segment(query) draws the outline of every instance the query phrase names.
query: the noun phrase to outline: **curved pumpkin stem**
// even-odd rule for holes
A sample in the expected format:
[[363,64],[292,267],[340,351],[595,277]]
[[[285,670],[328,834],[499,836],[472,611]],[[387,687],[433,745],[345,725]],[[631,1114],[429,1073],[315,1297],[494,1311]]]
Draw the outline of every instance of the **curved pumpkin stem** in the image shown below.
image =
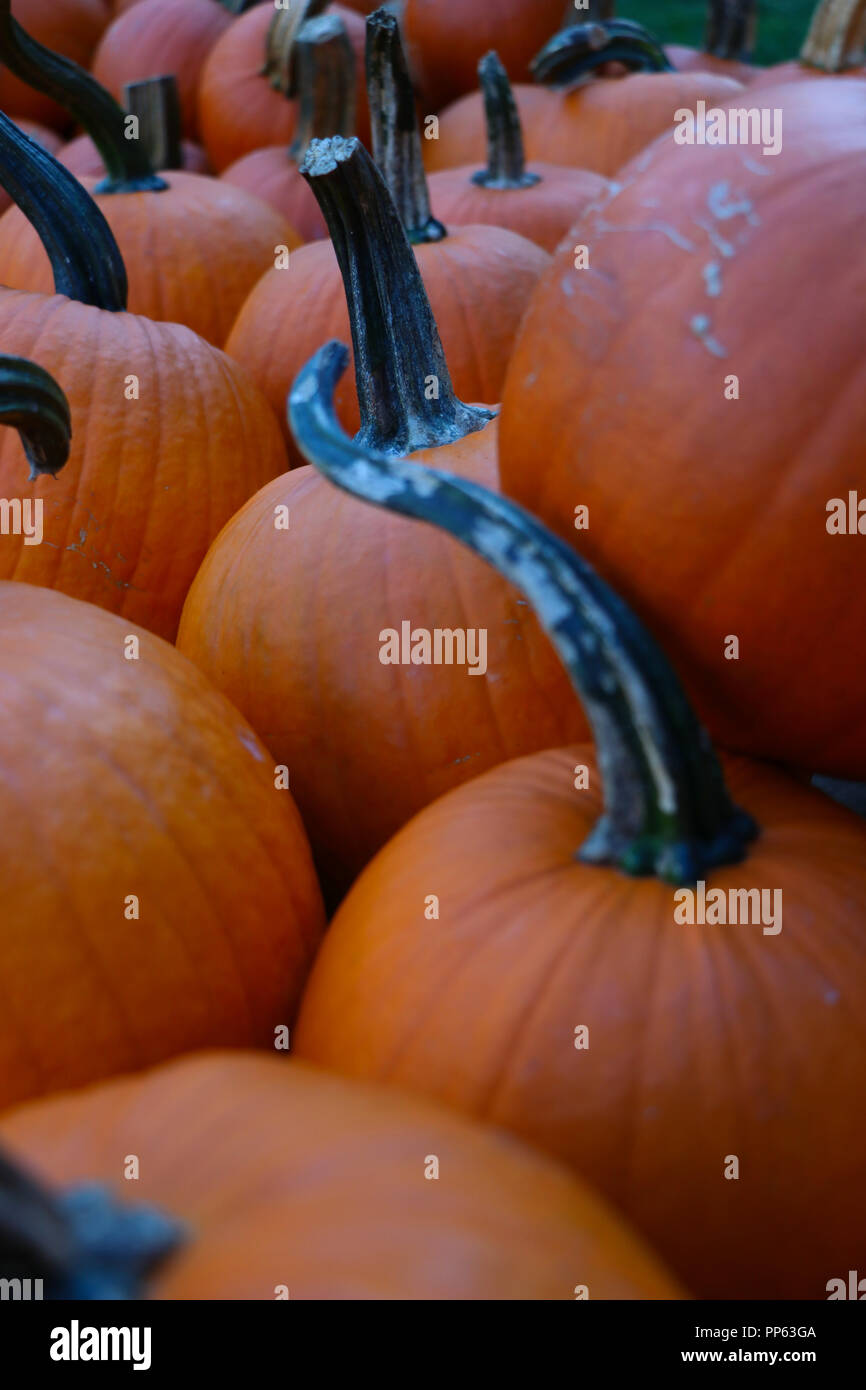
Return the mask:
[[866,0],[819,0],[811,21],[809,30],[800,53],[800,62],[833,74],[863,63],[866,44]]
[[[312,141],[300,171],[311,186],[326,221],[343,278],[354,345],[357,391],[362,422],[358,441],[381,453],[402,454],[455,441],[486,426],[494,412],[462,403],[454,393],[438,330],[415,257],[382,175],[358,139],[333,138]],[[431,400],[429,386],[435,378],[436,390]]]
[[704,50],[707,54],[724,60],[747,62],[751,59],[754,46],[756,25],[756,0],[709,0],[704,43]]
[[299,93],[299,117],[294,141],[289,150],[290,157],[300,164],[311,140],[337,135],[348,137],[354,133],[356,98],[356,86],[354,54],[344,24],[338,15],[324,15],[306,22],[298,32],[296,43],[297,80]]
[[184,1232],[181,1225],[155,1208],[143,1205],[123,1206],[104,1187],[94,1184],[54,1193],[0,1151],[0,1279],[42,1279],[44,1298],[60,1300],[135,1299],[144,1297],[146,1277],[182,1242]]
[[383,7],[368,16],[366,24],[366,79],[371,122],[373,156],[385,179],[410,241],[415,244],[442,240],[447,234],[444,225],[432,216],[413,89],[396,16]]
[[365,501],[437,526],[478,554],[526,595],[569,672],[593,728],[605,794],[605,812],[578,854],[583,861],[615,865],[632,874],[652,873],[677,884],[697,881],[713,866],[740,861],[757,828],[751,818],[732,803],[710,740],[699,724],[668,661],[638,619],[600,577],[573,550],[517,504],[467,480],[405,460],[388,458],[349,440],[336,420],[332,393],[349,357],[344,346],[332,341],[300,372],[289,398],[290,421],[304,456],[338,486]]
[[101,211],[80,182],[38,143],[26,136],[13,122],[0,112],[0,183],[38,233],[51,263],[56,293],[106,310],[124,311],[127,303],[127,281],[125,267],[115,239]]
[[284,7],[276,11],[270,23],[265,42],[265,57],[261,75],[267,77],[271,86],[289,99],[298,96],[298,83],[295,46],[300,29],[307,21],[320,15],[327,5],[328,0],[285,0]]
[[258,4],[261,0],[218,0],[218,2],[224,8],[231,13],[237,15],[243,14]]
[[0,0],[0,60],[27,85],[49,96],[73,116],[90,136],[99,151],[108,175],[96,191],[110,193],[163,190],[168,185],[154,173],[142,141],[126,139],[126,114],[110,94],[86,71],[70,60],[53,52],[30,37],[11,16],[11,0]]
[[43,474],[55,476],[68,460],[71,438],[71,419],[68,401],[62,389],[47,371],[29,359],[0,354],[0,424],[17,428],[30,466],[30,481]]
[[507,73],[495,51],[490,51],[481,60],[478,67],[480,85],[484,101],[487,139],[487,167],[472,176],[472,182],[490,189],[514,189],[532,186],[540,182],[540,176],[526,171],[522,131],[519,114]]
[[124,103],[127,112],[137,118],[139,123],[139,138],[153,169],[179,169],[183,168],[182,123],[180,99],[176,78],[172,73],[124,84]]
[[556,88],[572,88],[591,78],[596,70],[610,63],[618,63],[635,72],[665,72],[674,70],[659,41],[642,26],[628,20],[612,20],[604,23],[578,24],[560,31],[552,37],[531,62],[530,68],[534,81]]

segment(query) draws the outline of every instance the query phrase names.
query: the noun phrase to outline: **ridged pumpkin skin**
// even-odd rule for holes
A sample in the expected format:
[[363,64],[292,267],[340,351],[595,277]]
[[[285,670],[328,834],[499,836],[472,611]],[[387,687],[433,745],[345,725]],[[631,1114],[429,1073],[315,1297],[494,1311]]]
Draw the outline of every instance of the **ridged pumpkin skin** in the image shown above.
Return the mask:
[[[694,110],[698,99],[704,99],[710,107],[732,99],[742,88],[730,78],[698,72],[694,73],[631,74],[620,78],[597,78],[585,86],[566,93],[540,87],[515,84],[513,90],[523,128],[526,157],[529,163],[538,161],[587,169],[611,177],[628,161],[673,124],[676,110],[687,107]],[[483,102],[477,91],[460,99],[441,113],[438,140],[424,140],[425,165],[430,171],[485,162],[486,144]]]
[[[52,373],[70,400],[73,443],[69,461],[56,478],[42,476],[30,483],[23,447],[13,429],[0,432],[0,497],[44,500],[44,541],[28,546],[18,534],[0,536],[0,577],[61,590],[119,614],[172,641],[186,592],[214,536],[245,500],[287,466],[274,413],[236,364],[182,326],[85,306],[62,297],[0,291],[0,333],[5,351],[32,359]],[[130,375],[138,377],[138,400],[125,398]]]
[[[81,135],[62,145],[58,138],[58,147],[52,150],[63,165],[83,180],[88,178],[98,180],[103,179],[106,173],[102,158],[89,136]],[[208,172],[207,157],[203,147],[185,139],[182,144],[183,169],[189,172],[203,174]]]
[[[162,176],[170,186],[163,192],[95,194],[95,198],[117,241],[129,275],[129,312],[184,325],[221,348],[244,301],[263,273],[274,265],[276,247],[285,245],[291,249],[300,245],[298,234],[274,210],[252,195],[212,178],[180,171],[166,171]],[[11,208],[0,219],[0,281],[8,287],[52,294],[53,277],[48,257],[35,230],[17,208]],[[100,180],[85,177],[81,181],[92,194]]]
[[550,164],[537,163],[529,165],[526,173],[539,175],[541,182],[533,187],[513,189],[489,189],[471,181],[480,166],[468,165],[455,169],[443,169],[431,175],[428,184],[433,214],[448,225],[489,224],[504,227],[533,241],[547,251],[553,252],[573,224],[607,187],[607,180],[590,171]]
[[[740,759],[724,764],[732,794],[764,827],[746,863],[712,871],[708,887],[781,889],[784,921],[779,935],[764,935],[760,925],[678,925],[672,886],[578,863],[572,857],[601,812],[600,781],[591,747],[578,745],[505,764],[432,805],[408,825],[372,863],[338,911],[305,991],[295,1042],[297,1054],[346,1074],[420,1091],[521,1135],[566,1160],[634,1222],[696,1295],[706,1298],[826,1298],[826,1279],[856,1264],[866,1238],[866,1137],[860,1100],[864,1070],[866,831],[856,816],[770,768]],[[574,790],[574,768],[589,767],[589,790]],[[739,1156],[739,1181],[724,1178],[729,1154]],[[426,921],[425,900],[436,893],[440,918]],[[589,1047],[576,1048],[575,1029],[587,1026]]]
[[[443,241],[415,246],[415,254],[441,337],[455,392],[464,401],[498,402],[511,351],[523,315],[540,276],[551,260],[538,246],[500,227],[455,227]],[[270,270],[249,295],[227,340],[226,351],[246,367],[281,419],[292,463],[304,462],[292,439],[285,413],[286,396],[296,374],[318,348],[332,338],[351,342],[345,292],[331,241],[308,244],[292,255],[290,270]],[[354,435],[360,423],[352,362],[337,391],[338,416],[348,432]]]
[[[12,9],[13,17],[34,40],[87,68],[94,50],[112,15],[103,0],[13,0]],[[0,63],[0,110],[14,118],[25,117],[59,130],[65,130],[71,122],[68,113],[48,97],[28,86]]]
[[496,49],[512,81],[527,81],[529,77],[528,63],[560,26],[565,8],[561,0],[497,0],[496,4],[480,0],[407,0],[403,25],[417,83],[433,111],[476,87],[478,62],[489,49]]
[[[261,4],[239,17],[213,47],[200,78],[198,101],[199,129],[213,166],[218,172],[251,151],[276,144],[289,144],[294,134],[297,116],[297,103],[273,89],[262,71],[265,55],[265,43],[274,11],[273,4]],[[365,23],[360,15],[339,5],[329,5],[327,12],[341,18],[355,53],[358,77],[357,134],[366,144],[369,140],[369,117],[364,78]]]
[[[229,523],[211,549],[187,598],[177,643],[232,700],[261,735],[277,763],[286,765],[328,896],[339,898],[369,859],[409,818],[434,798],[509,757],[585,735],[586,724],[562,668],[527,605],[489,567],[437,531],[368,507],[340,492],[307,466],[270,483]],[[406,620],[416,628],[487,629],[487,674],[470,676],[466,666],[409,666],[380,664],[381,632]],[[415,455],[416,459],[496,488],[495,423],[459,442]],[[290,531],[274,529],[275,507],[290,508]]]
[[93,57],[92,70],[97,80],[122,102],[124,85],[171,71],[177,80],[184,134],[192,140],[198,137],[197,93],[200,76],[209,53],[219,38],[234,22],[234,16],[216,0],[141,0],[130,11],[116,17],[106,30]]
[[288,157],[286,145],[275,145],[250,152],[227,167],[221,175],[222,180],[255,195],[277,211],[295,230],[303,242],[324,239],[328,234],[325,222],[312,191],[300,173],[296,162]]
[[[96,607],[22,584],[0,583],[0,635],[4,647],[0,732],[0,861],[4,907],[0,932],[0,1106],[142,1067],[191,1048],[212,1045],[273,1047],[274,1027],[289,1022],[323,925],[321,901],[301,820],[288,794],[275,790],[272,762],[240,715],[171,646]],[[130,634],[141,644],[137,660],[123,656]],[[139,917],[126,917],[130,894],[138,898]]]
[[[158,1270],[149,1295],[168,1300],[272,1300],[283,1285],[292,1300],[350,1299],[573,1300],[575,1284],[586,1284],[591,1299],[678,1299],[685,1295],[652,1254],[597,1197],[554,1164],[504,1135],[472,1125],[434,1106],[352,1084],[300,1063],[244,1054],[210,1052],[78,1093],[18,1109],[0,1122],[2,1142],[46,1179],[62,1186],[98,1178],[120,1198],[156,1204],[188,1225],[190,1239]],[[141,1177],[134,1185],[121,1179],[117,1155],[129,1152],[139,1155]],[[424,1179],[428,1154],[441,1160],[438,1180]]]
[[[744,161],[740,147],[685,147],[663,140],[620,176],[622,190],[574,227],[574,241],[591,247],[591,268],[574,272],[571,251],[563,248],[533,299],[509,368],[501,424],[501,488],[572,540],[576,503],[588,505],[591,525],[580,536],[582,551],[647,621],[675,660],[713,734],[726,746],[853,779],[866,777],[866,684],[861,649],[866,613],[860,537],[827,534],[827,502],[862,487],[862,443],[866,427],[866,371],[858,306],[862,271],[849,246],[866,211],[866,83],[820,80],[768,91],[761,104],[784,105],[784,146],[777,156]],[[799,236],[805,206],[822,208],[813,236]],[[740,400],[724,398],[728,373],[739,376]],[[739,661],[725,660],[726,638],[739,637]]]

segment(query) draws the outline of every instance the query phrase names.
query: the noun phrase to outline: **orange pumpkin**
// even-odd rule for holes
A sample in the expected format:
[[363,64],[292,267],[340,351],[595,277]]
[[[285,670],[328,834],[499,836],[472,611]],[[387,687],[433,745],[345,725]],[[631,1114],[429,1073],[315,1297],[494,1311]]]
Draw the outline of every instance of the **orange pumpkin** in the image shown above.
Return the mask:
[[[675,1281],[624,1223],[580,1183],[548,1159],[505,1137],[427,1104],[343,1081],[304,1064],[244,1053],[208,1052],[74,1094],[26,1106],[2,1117],[0,1139],[9,1153],[0,1170],[0,1259],[13,1276],[27,1259],[57,1297],[148,1297],[172,1300],[420,1300],[569,1300],[581,1284],[591,1299],[676,1299],[684,1296]],[[91,1235],[97,1210],[101,1231],[112,1231],[111,1251],[126,1255],[123,1265],[100,1263]],[[117,1155],[132,1152],[141,1160],[138,1182],[124,1182]],[[432,1157],[442,1166],[432,1182]],[[57,1184],[56,1194],[37,1184]]]
[[[239,707],[265,740],[277,763],[288,768],[329,899],[337,900],[366,862],[400,825],[436,796],[509,756],[580,735],[583,723],[547,643],[512,590],[447,539],[431,534],[420,539],[406,523],[339,497],[308,468],[300,468],[262,489],[225,528],[207,556],[185,606],[177,643]],[[414,259],[380,175],[357,141],[313,141],[305,169],[329,219],[348,297],[362,410],[362,436],[395,453],[409,452],[488,485],[497,485],[493,412],[462,405],[452,391],[447,364]],[[483,663],[479,641],[473,677],[466,665],[409,666],[382,662],[383,631],[401,632],[407,619],[413,627],[484,633]],[[431,400],[426,385],[431,373],[439,380],[438,396]]]
[[149,1065],[197,1046],[274,1046],[275,1028],[289,1024],[324,924],[321,900],[303,827],[290,795],[275,789],[273,763],[245,721],[176,650],[128,621],[63,595],[4,581],[0,586],[0,628],[4,649],[0,751],[4,914],[0,931],[0,987],[7,1002],[0,1019],[0,1106]]
[[[679,145],[673,137],[658,143],[620,176],[620,190],[573,229],[573,242],[591,247],[591,267],[575,272],[571,249],[561,251],[533,299],[509,369],[502,414],[500,459],[503,489],[572,539],[577,503],[589,508],[590,526],[580,534],[587,555],[646,617],[677,659],[711,730],[726,746],[845,777],[866,777],[865,682],[858,646],[866,617],[857,537],[848,536],[849,495],[860,487],[866,396],[857,295],[859,269],[847,249],[866,207],[860,172],[866,165],[866,84],[818,79],[766,92],[766,108],[785,107],[782,152],[744,161],[740,146]],[[808,239],[795,232],[805,205],[823,209]],[[808,633],[833,634],[831,643],[805,639]],[[821,265],[835,267],[832,277],[814,274]],[[739,660],[730,660],[732,635],[737,638]],[[784,576],[784,583],[767,584],[768,572]]]
[[[102,0],[1,0],[0,14],[8,15],[14,3],[14,19],[37,41],[86,68],[97,43],[110,18],[110,14]],[[69,125],[69,116],[65,109],[45,93],[35,90],[0,62],[0,110],[15,117],[23,117],[62,131]]]
[[[646,31],[620,20],[604,25],[578,25],[562,31],[548,43],[532,64],[538,86],[517,85],[513,90],[522,125],[527,160],[582,167],[610,177],[658,135],[673,125],[675,112],[703,99],[712,107],[734,97],[742,87],[731,78],[705,72],[673,72],[659,44]],[[475,92],[450,105],[439,117],[438,139],[425,141],[425,161],[428,171],[483,162],[485,148],[483,99]],[[606,31],[608,36],[602,45],[597,38]]]
[[[458,227],[449,233],[432,214],[420,151],[420,139],[411,84],[395,18],[381,10],[369,18],[371,72],[369,98],[372,115],[374,156],[382,169],[414,250],[442,339],[455,391],[464,400],[498,402],[516,333],[529,299],[549,258],[537,245],[503,228],[487,226]],[[313,351],[336,332],[348,337],[350,329],[340,268],[331,243],[322,241],[305,246],[292,255],[290,272],[277,268],[265,275],[247,299],[226,342],[226,351],[244,365],[283,420],[291,461],[300,462],[285,416],[286,393],[291,380]],[[349,430],[356,431],[361,420],[353,381],[346,380],[340,395],[340,415]]]
[[285,456],[273,412],[249,380],[229,359],[180,324],[157,322],[124,312],[126,290],[124,265],[102,214],[73,176],[4,118],[0,119],[0,182],[16,196],[45,239],[54,267],[56,294],[43,295],[0,289],[0,340],[6,350],[35,360],[57,378],[69,398],[75,431],[71,459],[60,479],[27,482],[19,443],[8,434],[0,445],[0,496],[44,503],[44,542],[30,546],[14,533],[0,539],[0,576],[60,589],[118,613],[170,639],[174,637],[184,596],[212,538],[248,496],[285,469]]
[[496,52],[487,53],[478,68],[485,109],[487,136],[487,165],[482,171],[471,165],[455,169],[443,169],[429,177],[430,202],[440,220],[449,225],[488,223],[508,228],[552,252],[581,213],[608,187],[608,181],[591,171],[545,163],[526,165],[519,117],[508,78]]
[[490,562],[524,592],[560,651],[585,704],[597,744],[551,750],[503,765],[434,803],[413,820],[367,868],[334,918],[304,994],[296,1038],[298,1055],[344,1073],[417,1090],[518,1133],[570,1162],[629,1217],[699,1297],[718,1298],[824,1298],[828,1272],[855,1267],[866,1238],[866,1135],[859,1102],[864,1068],[866,829],[857,817],[769,766],[726,758],[723,771],[661,651],[621,601],[573,550],[516,505],[450,474],[385,457],[342,434],[329,401],[346,350],[332,344],[298,377],[290,402],[295,433],[312,462],[352,495],[444,528]]
[[[252,151],[277,144],[288,145],[294,138],[298,115],[293,57],[293,45],[300,26],[325,8],[326,0],[290,0],[289,7],[275,13],[272,5],[260,4],[239,18],[213,47],[201,77],[198,100],[199,127],[213,167],[219,172]],[[362,140],[369,140],[369,120],[363,86],[364,21],[357,13],[335,4],[327,12],[341,17],[355,53],[358,77],[357,133]]]
[[326,14],[305,22],[298,31],[295,43],[295,56],[299,109],[295,139],[290,147],[272,146],[254,151],[229,166],[222,174],[222,179],[258,196],[278,211],[297,231],[304,242],[327,237],[327,227],[316,200],[300,172],[299,167],[311,139],[353,134],[356,91],[355,58],[343,23],[338,14]]

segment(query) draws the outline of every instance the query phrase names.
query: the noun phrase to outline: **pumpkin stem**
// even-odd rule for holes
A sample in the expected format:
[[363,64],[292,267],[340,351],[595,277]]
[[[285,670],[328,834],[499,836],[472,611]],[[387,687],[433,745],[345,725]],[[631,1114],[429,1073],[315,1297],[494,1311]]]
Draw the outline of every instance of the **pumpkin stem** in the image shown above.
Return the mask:
[[89,135],[98,149],[107,170],[107,177],[97,188],[98,192],[112,193],[163,190],[168,185],[154,173],[142,141],[126,139],[126,114],[110,94],[86,71],[70,60],[53,52],[30,37],[11,15],[11,0],[0,0],[0,59],[15,75],[29,86],[53,99],[76,119]]
[[523,188],[539,183],[539,175],[526,172],[522,131],[519,114],[507,73],[495,51],[490,51],[481,60],[478,67],[480,85],[484,101],[487,139],[487,168],[472,175],[472,182],[488,188],[505,189]]
[[862,0],[820,0],[812,16],[809,30],[800,53],[800,61],[805,65],[829,72],[841,72],[848,68],[861,65],[866,45],[866,2]]
[[30,360],[14,356],[0,355],[0,424],[17,428],[30,468],[30,482],[42,474],[55,476],[68,460],[71,438],[71,419],[68,401],[62,389],[47,371]]
[[746,62],[750,61],[754,46],[756,22],[756,0],[711,0],[708,6],[704,48],[707,54],[724,60]]
[[299,91],[299,116],[294,141],[289,150],[290,157],[300,164],[311,140],[336,135],[351,136],[354,131],[356,98],[356,88],[354,54],[344,25],[338,15],[325,15],[306,22],[298,32],[296,43],[297,78]]
[[445,226],[432,216],[413,89],[396,16],[383,7],[368,16],[366,24],[366,79],[371,121],[373,158],[383,174],[411,243],[417,244],[442,240],[446,235]]
[[0,183],[38,233],[52,266],[55,293],[110,311],[124,311],[127,303],[127,281],[125,267],[115,240],[101,211],[80,182],[47,151],[0,112]]
[[267,78],[273,88],[288,98],[295,98],[298,94],[298,81],[295,45],[300,28],[309,20],[320,15],[325,8],[329,0],[286,0],[285,6],[276,12],[271,20],[265,42],[265,59],[261,74]]
[[300,171],[311,186],[326,221],[343,278],[354,345],[356,382],[361,418],[358,442],[379,453],[400,454],[453,442],[484,427],[494,412],[462,403],[454,393],[438,331],[415,257],[381,172],[356,137],[312,140]]
[[176,78],[172,73],[126,84],[124,88],[124,102],[127,112],[137,118],[139,123],[139,139],[145,150],[148,159],[154,169],[182,169],[183,162],[181,108]]
[[237,15],[243,14],[258,4],[261,0],[217,0],[229,13]]
[[332,393],[349,357],[343,344],[332,342],[318,352],[299,374],[289,397],[289,414],[295,437],[305,457],[335,484],[360,499],[437,526],[478,554],[526,595],[566,666],[592,725],[604,784],[605,811],[577,856],[588,862],[614,865],[631,874],[653,874],[677,884],[696,882],[712,866],[739,861],[757,830],[751,818],[732,803],[712,744],[697,720],[668,661],[636,616],[576,552],[517,504],[470,481],[403,459],[388,458],[348,438],[336,420]]
[[615,19],[609,21],[574,25],[555,34],[531,61],[530,70],[535,81],[556,88],[573,88],[592,78],[596,70],[610,63],[617,63],[634,72],[662,72],[674,71],[659,41],[644,27],[631,21]]
[[0,1277],[7,1279],[42,1279],[46,1298],[58,1300],[137,1299],[143,1297],[146,1278],[182,1241],[184,1233],[180,1224],[149,1205],[122,1206],[105,1187],[95,1184],[78,1186],[59,1193],[52,1192],[9,1158],[0,1152]]

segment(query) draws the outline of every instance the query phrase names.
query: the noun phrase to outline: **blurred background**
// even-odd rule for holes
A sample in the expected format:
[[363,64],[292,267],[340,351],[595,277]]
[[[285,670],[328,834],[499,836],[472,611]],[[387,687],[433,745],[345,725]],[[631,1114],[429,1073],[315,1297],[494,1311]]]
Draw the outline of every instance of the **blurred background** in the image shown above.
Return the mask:
[[[805,36],[815,0],[759,0],[757,42],[753,58],[756,63],[763,64],[784,60],[795,56]],[[661,37],[664,42],[699,46],[704,32],[705,7],[704,0],[629,0],[619,6],[621,14],[642,23]]]

